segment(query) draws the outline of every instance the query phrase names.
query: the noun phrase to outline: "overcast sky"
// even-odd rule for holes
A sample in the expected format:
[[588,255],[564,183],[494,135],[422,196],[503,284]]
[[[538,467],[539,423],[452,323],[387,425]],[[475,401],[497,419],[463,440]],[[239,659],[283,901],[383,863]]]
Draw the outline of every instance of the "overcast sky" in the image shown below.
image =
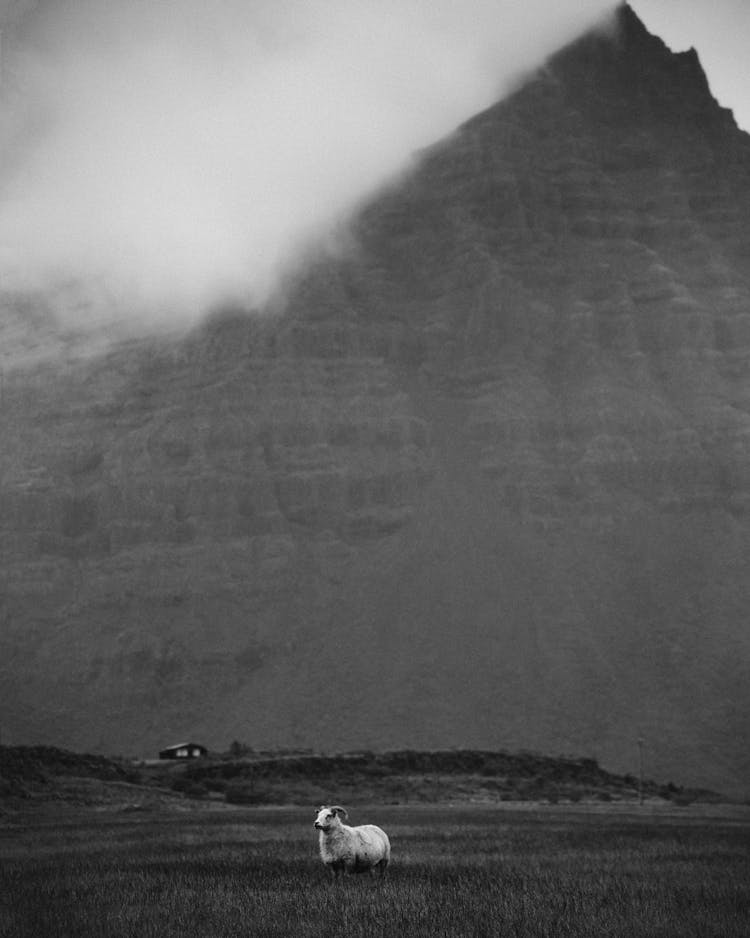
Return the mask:
[[[5,42],[0,175],[0,274],[4,288],[47,288],[63,282],[89,282],[130,316],[138,309],[146,319],[192,316],[225,297],[260,303],[302,243],[334,223],[384,180],[408,163],[409,157],[506,93],[520,76],[615,7],[605,0],[242,0],[0,0],[7,38],[27,13],[36,11],[22,41]],[[634,9],[675,51],[696,45],[716,96],[750,128],[749,65],[743,46],[750,35],[749,0],[633,0]]]

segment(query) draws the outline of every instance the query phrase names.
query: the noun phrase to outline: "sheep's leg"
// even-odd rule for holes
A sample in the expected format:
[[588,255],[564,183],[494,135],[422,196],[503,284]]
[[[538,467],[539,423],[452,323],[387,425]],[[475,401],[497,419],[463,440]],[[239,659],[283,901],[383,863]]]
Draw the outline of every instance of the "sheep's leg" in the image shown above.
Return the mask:
[[343,879],[346,871],[345,864],[341,861],[335,861],[337,862],[330,863],[328,867],[330,871],[332,881],[334,882]]

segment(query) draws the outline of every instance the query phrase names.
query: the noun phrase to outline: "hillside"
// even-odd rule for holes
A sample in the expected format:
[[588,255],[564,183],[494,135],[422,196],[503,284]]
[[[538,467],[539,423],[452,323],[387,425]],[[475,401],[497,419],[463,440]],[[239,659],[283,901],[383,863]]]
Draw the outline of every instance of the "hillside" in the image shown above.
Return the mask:
[[344,801],[353,804],[548,802],[626,802],[671,802],[683,806],[696,801],[716,803],[725,799],[712,791],[687,790],[671,782],[665,784],[607,772],[591,759],[553,758],[537,754],[463,750],[424,752],[412,751],[343,753],[332,755],[304,753],[253,753],[240,757],[223,754],[188,762],[172,761],[139,763],[40,746],[34,747],[0,747],[0,813],[64,804],[118,810],[187,809],[199,802],[212,806],[314,804]]
[[353,223],[353,248],[343,256],[323,258],[298,275],[272,314],[223,311],[186,339],[135,340],[80,359],[70,336],[58,340],[66,355],[46,360],[29,352],[51,326],[12,296],[2,300],[3,329],[27,351],[5,369],[0,410],[0,622],[0,693],[4,739],[146,755],[186,735],[218,748],[239,737],[258,747],[530,749],[590,754],[622,774],[637,770],[637,738],[644,737],[648,775],[744,795],[750,774],[747,710],[750,703],[750,517],[750,139],[714,100],[694,51],[674,55],[623,6],[613,35],[589,34],[551,59],[520,89],[420,155],[408,172],[363,208]]

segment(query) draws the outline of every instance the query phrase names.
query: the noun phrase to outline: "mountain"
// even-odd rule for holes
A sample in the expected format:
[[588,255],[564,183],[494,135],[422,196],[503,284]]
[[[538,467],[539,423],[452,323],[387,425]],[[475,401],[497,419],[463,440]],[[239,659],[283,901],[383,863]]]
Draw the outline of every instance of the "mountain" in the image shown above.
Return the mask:
[[185,338],[123,341],[85,358],[76,354],[75,336],[56,336],[57,357],[35,354],[50,335],[38,306],[6,296],[2,333],[24,350],[23,365],[5,368],[0,409],[0,571],[0,694],[4,741],[143,755],[184,736],[221,749],[233,738],[258,747],[526,749],[593,757],[612,771],[637,772],[639,737],[649,777],[745,795],[750,775],[750,631],[750,139],[714,100],[695,52],[674,54],[623,5],[610,31],[592,31],[554,56],[515,92],[415,158],[413,166],[358,211],[347,249],[314,260],[289,283],[278,309],[259,316],[225,309]]

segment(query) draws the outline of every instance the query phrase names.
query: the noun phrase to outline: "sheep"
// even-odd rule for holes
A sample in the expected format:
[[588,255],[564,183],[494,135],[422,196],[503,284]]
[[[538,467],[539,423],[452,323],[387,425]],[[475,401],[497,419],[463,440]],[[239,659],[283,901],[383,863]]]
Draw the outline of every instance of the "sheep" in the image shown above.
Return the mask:
[[348,812],[341,806],[321,806],[313,826],[319,831],[319,848],[322,861],[330,871],[334,880],[348,873],[362,873],[367,872],[372,876],[377,869],[381,878],[385,875],[390,858],[390,840],[382,829],[374,825],[367,825],[352,827],[342,823],[341,818],[348,819]]

